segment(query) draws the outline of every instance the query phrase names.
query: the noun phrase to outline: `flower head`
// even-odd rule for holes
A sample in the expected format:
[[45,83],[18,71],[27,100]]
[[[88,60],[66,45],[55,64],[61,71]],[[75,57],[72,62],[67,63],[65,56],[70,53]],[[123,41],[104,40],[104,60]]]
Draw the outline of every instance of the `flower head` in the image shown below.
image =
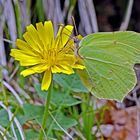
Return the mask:
[[41,22],[36,24],[36,29],[32,24],[28,26],[27,25],[27,30],[24,34],[23,37],[25,41],[18,39],[17,38],[16,45],[19,49],[13,49],[11,50],[11,54],[15,59],[19,61],[21,66],[27,66],[29,67],[21,72],[21,73],[24,77],[32,74],[39,73],[44,73],[44,74],[41,87],[42,90],[46,90],[49,88],[52,78],[52,73],[61,73],[70,74],[74,73],[74,72],[73,68],[82,69],[86,68],[84,66],[78,63],[78,60],[74,53],[73,49],[72,49],[74,46],[74,42],[70,37],[71,34],[73,29],[73,26],[69,25],[65,26],[60,26],[60,27],[56,36],[57,37],[54,37],[54,33],[53,26],[51,21],[46,21],[43,26]]

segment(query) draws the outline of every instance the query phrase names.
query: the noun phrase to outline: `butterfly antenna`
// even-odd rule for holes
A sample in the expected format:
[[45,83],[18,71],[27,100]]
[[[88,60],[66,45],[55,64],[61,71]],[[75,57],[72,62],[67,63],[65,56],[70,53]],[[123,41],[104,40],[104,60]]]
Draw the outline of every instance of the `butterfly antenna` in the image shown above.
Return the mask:
[[77,37],[78,33],[78,29],[77,31],[75,20],[73,16],[71,18],[75,29],[76,35]]

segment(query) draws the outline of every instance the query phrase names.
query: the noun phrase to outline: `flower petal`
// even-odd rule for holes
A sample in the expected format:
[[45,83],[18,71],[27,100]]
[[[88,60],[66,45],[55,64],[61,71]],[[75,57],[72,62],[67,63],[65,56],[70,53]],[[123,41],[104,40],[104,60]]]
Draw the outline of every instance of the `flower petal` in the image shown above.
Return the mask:
[[62,29],[63,31],[64,25],[62,24],[60,24],[56,37],[57,39],[62,33]]
[[49,67],[45,64],[39,64],[37,65],[22,71],[23,72],[19,73],[25,77],[32,74],[37,73],[41,73],[47,70],[48,68]]
[[46,33],[46,37],[48,38],[45,38],[49,41],[47,42],[50,42],[50,44],[53,44],[54,40],[54,31],[53,26],[51,21],[45,21],[44,26]]
[[60,73],[71,74],[75,72],[72,70],[70,72],[62,67],[60,66],[56,66],[56,65],[52,67],[51,68],[52,73]]
[[51,69],[52,73],[63,73],[62,69],[55,65],[51,67]]
[[23,35],[23,36],[25,40],[34,51],[40,53],[40,49],[36,43],[34,41],[31,34],[29,32],[25,32]]
[[68,52],[71,53],[69,52],[74,53],[74,50],[76,46],[75,47],[74,40],[72,39],[68,41],[66,45],[63,49],[63,52],[64,50],[67,54]]
[[75,64],[74,63],[73,68],[80,69],[82,70],[86,68],[84,65],[79,64]]
[[[43,26],[42,22],[38,23],[36,25],[39,37],[43,44],[45,49],[49,48],[51,44],[49,34],[50,31],[51,33],[52,35],[52,28],[50,24],[52,24],[50,22],[46,22],[46,26],[44,28],[44,24]],[[46,27],[49,27],[47,30]]]
[[57,48],[62,48],[63,47],[62,38],[59,37],[62,35],[63,26],[65,25],[61,24],[58,30],[58,32],[55,39],[55,43],[54,47]]
[[68,25],[64,27],[63,25],[60,25],[57,36],[56,35],[55,46],[58,48],[63,48],[68,41],[72,33],[73,27],[74,26]]
[[26,52],[26,54],[27,54],[31,55],[36,56],[36,54],[30,46],[24,41],[20,39],[17,39],[16,42],[16,46],[20,49]]
[[40,51],[43,51],[43,46],[44,48],[43,44],[40,39],[38,35],[38,33],[34,26],[31,24],[28,26],[27,25],[27,30],[29,35],[30,35],[31,38],[29,39],[33,39],[32,40],[37,46]]
[[12,49],[10,55],[14,57],[16,61],[17,60],[20,61],[21,66],[30,66],[35,65],[41,63],[45,63],[43,62],[45,61],[37,56],[33,56],[25,53],[27,52],[20,50],[16,49]]
[[66,64],[73,65],[74,64],[76,60],[75,61],[75,56],[73,55],[67,54],[62,57],[59,57],[58,60],[58,62],[56,63],[61,64],[66,65],[64,64],[68,65]]
[[65,26],[65,27],[62,32],[62,36],[63,46],[66,44],[69,39],[71,35],[73,30],[73,26],[69,25]]
[[42,82],[41,89],[42,90],[48,90],[48,88],[49,88],[51,83],[52,77],[51,71],[47,70],[48,71],[45,71]]
[[60,64],[57,66],[53,66],[55,67],[51,69],[53,73],[62,73],[60,72],[67,74],[73,74],[74,72],[71,66],[70,65],[66,65]]

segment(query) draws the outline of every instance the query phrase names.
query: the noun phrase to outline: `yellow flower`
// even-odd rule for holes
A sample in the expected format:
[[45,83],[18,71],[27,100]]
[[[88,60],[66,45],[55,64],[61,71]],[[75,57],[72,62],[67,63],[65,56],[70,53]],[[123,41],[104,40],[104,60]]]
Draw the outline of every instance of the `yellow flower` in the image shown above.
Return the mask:
[[15,59],[19,61],[21,66],[26,66],[30,67],[26,69],[21,72],[21,73],[24,77],[35,73],[40,73],[44,72],[44,74],[41,87],[42,90],[46,90],[49,88],[52,78],[52,73],[61,73],[70,74],[74,73],[74,72],[73,68],[82,69],[86,68],[84,66],[78,63],[79,62],[77,58],[74,53],[73,49],[72,49],[74,46],[74,42],[70,37],[71,34],[73,29],[73,26],[69,25],[65,26],[60,26],[60,27],[56,36],[57,37],[54,37],[54,33],[53,26],[51,21],[46,21],[43,26],[42,22],[36,24],[36,29],[32,24],[28,26],[27,27],[27,32],[24,33],[23,37],[25,41],[18,39],[17,38],[16,45],[19,49],[13,49],[11,50],[11,54]]

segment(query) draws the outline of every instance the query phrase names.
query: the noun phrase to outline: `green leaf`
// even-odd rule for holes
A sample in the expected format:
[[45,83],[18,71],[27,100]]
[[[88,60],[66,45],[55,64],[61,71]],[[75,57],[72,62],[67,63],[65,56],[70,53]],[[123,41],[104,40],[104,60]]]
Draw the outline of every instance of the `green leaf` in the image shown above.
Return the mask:
[[80,101],[79,101],[71,96],[71,95],[65,93],[67,92],[62,92],[57,90],[53,90],[52,97],[51,96],[51,101],[54,105],[55,103],[55,106],[59,107],[57,106],[62,106],[66,107],[76,105],[82,102]]
[[68,90],[75,92],[86,92],[87,93],[88,92],[86,88],[84,86],[80,79],[79,75],[75,73],[75,74],[70,75],[60,74],[55,74],[54,76],[54,80],[61,86],[65,89]]
[[24,131],[26,138],[26,139],[31,140],[37,140],[38,138],[38,132],[32,129],[29,129]]
[[136,78],[135,73],[133,68],[135,63],[139,63],[140,61],[140,34],[134,32],[128,31],[124,32],[114,32],[100,33],[92,34],[87,36],[80,42],[79,46],[80,48],[79,53],[83,58],[83,62],[86,67],[85,71],[80,71],[79,74],[81,75],[81,79],[82,79],[86,86],[96,97],[100,98],[117,100],[118,101],[122,101],[123,99],[131,89],[135,86],[136,82]]
[[[78,122],[74,119],[66,116],[61,112],[57,113],[58,112],[53,112],[52,114],[55,119],[60,126],[64,129],[67,129],[72,127],[76,125],[77,123]],[[63,131],[54,121],[50,116],[48,119],[47,128],[51,127],[49,126],[52,125],[52,129],[57,130]]]
[[[24,116],[19,116],[19,119],[22,124],[23,124],[27,121],[30,120],[30,121],[32,120],[33,122],[39,124],[37,123],[41,124],[42,123],[42,119],[44,111],[44,106],[39,105],[25,104],[23,107],[24,112]],[[64,129],[67,129],[71,127],[76,125],[77,123],[78,122],[74,119],[66,116],[61,112],[57,113],[59,112],[53,112],[52,114],[55,119],[60,126]],[[51,123],[52,125],[52,127],[51,128],[56,130],[60,130],[62,131],[60,127],[56,124],[50,115],[49,116],[47,122],[47,129],[50,125]]]
[[36,14],[38,15],[39,21],[44,21],[45,18],[44,13],[43,4],[42,0],[38,0],[40,1],[36,1]]
[[[25,115],[19,115],[18,117],[19,119],[21,124],[23,124],[27,121],[32,120],[39,121],[41,124],[41,120],[44,112],[44,106],[39,105],[41,106],[37,105],[29,104],[24,104],[23,108],[24,114]],[[38,123],[37,121],[36,123]]]
[[[80,103],[82,102],[74,98],[70,95],[65,92],[67,91],[63,91],[63,92],[59,90],[53,89],[51,99],[51,103],[58,107],[62,106],[66,107],[76,105]],[[41,85],[39,84],[35,84],[35,88],[39,96],[43,98],[47,98],[45,97],[47,93],[46,91],[42,91],[41,89]]]
[[1,109],[0,112],[0,125],[2,125],[4,127],[8,126],[9,122],[10,124],[8,114],[4,109]]
[[36,91],[39,96],[45,99],[46,98],[46,94],[49,92],[46,91],[42,91],[41,88],[41,84],[35,84],[34,87]]

